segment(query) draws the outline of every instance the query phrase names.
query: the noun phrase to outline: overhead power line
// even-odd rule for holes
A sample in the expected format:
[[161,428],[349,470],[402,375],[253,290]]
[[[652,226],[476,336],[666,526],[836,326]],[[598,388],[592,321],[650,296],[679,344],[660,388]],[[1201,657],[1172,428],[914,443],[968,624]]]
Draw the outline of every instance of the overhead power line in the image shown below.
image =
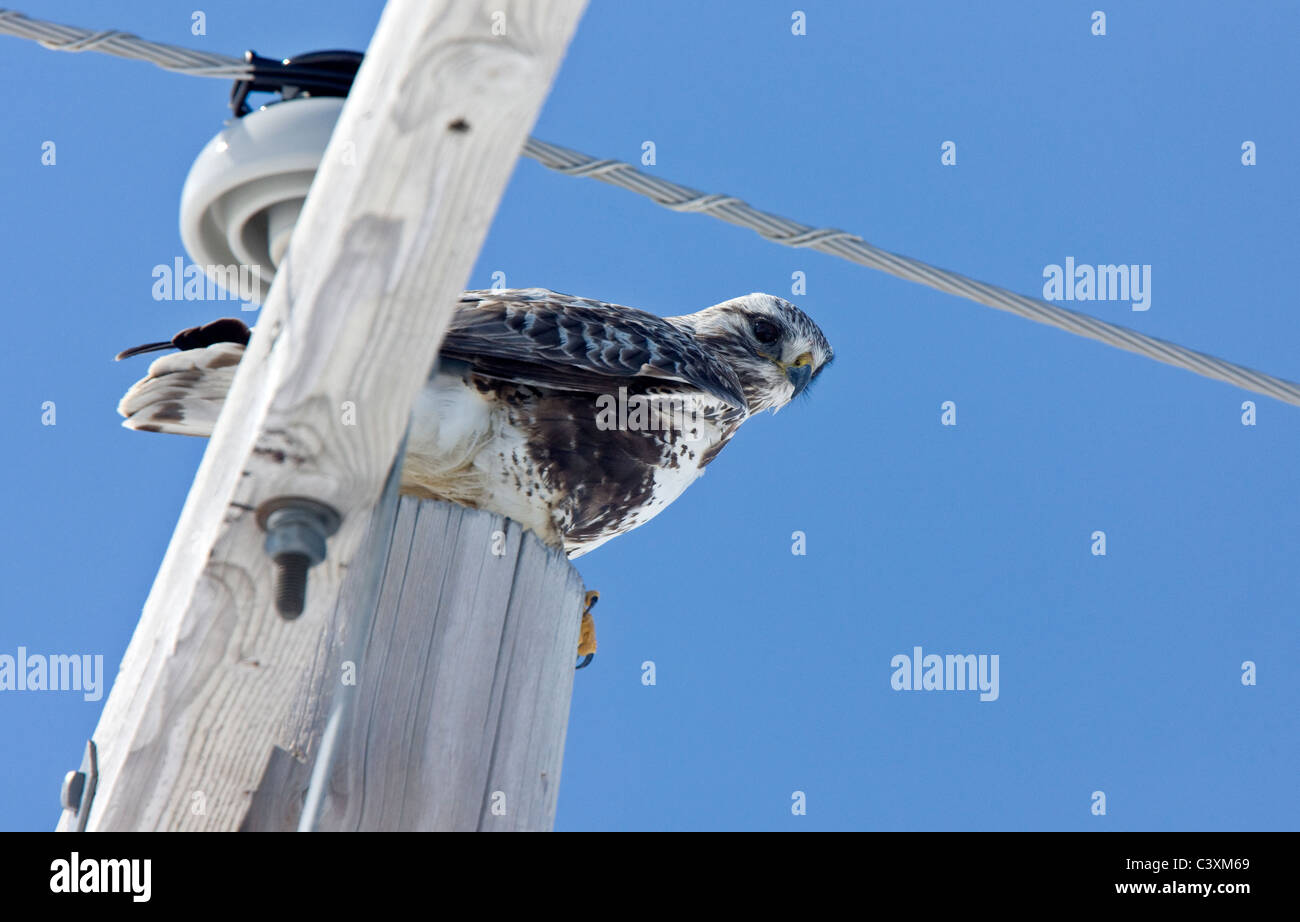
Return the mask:
[[[592,178],[642,195],[671,210],[704,214],[752,230],[768,240],[788,246],[819,251],[1014,314],[1294,405],[1300,405],[1300,384],[1268,374],[1077,312],[875,247],[856,234],[837,229],[817,228],[757,209],[734,196],[706,193],[647,174],[624,161],[596,158],[530,137],[521,153],[564,175]],[[127,32],[112,31],[98,32],[32,19],[14,11],[0,9],[0,32],[41,42],[47,48],[68,51],[95,51],[153,63],[173,72],[240,80],[252,76],[252,66],[244,60],[147,41]]]
[[242,59],[196,51],[176,46],[148,41],[133,34],[116,30],[93,31],[31,18],[16,11],[0,9],[0,33],[36,41],[48,49],[74,52],[95,51],[127,59],[147,61],[167,70],[186,74],[227,79],[237,79],[251,74],[248,66]]

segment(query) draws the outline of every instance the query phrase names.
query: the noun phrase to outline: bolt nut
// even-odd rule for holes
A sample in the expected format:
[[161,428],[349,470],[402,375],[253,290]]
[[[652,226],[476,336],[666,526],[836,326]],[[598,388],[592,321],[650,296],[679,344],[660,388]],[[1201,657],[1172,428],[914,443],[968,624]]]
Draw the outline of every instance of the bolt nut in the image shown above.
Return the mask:
[[315,565],[326,558],[326,536],[317,520],[307,511],[291,508],[282,508],[271,513],[267,520],[267,534],[264,551],[273,559],[278,559],[281,555],[290,554],[300,555],[307,558],[310,565]]

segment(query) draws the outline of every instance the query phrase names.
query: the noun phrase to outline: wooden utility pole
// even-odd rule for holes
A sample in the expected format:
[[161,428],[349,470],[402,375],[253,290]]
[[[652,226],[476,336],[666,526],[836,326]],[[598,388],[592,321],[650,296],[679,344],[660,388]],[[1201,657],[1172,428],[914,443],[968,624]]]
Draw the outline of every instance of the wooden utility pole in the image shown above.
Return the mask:
[[[316,716],[334,707],[299,697],[306,688],[330,695],[343,683],[317,681],[341,641],[354,651],[374,612],[337,605],[345,573],[361,599],[387,571],[373,549],[396,505],[394,465],[416,393],[425,380],[501,195],[584,5],[582,0],[390,0],[335,130],[202,463],[97,729],[98,777],[86,827],[91,830],[230,830],[257,827],[274,779],[292,775],[273,755],[277,748],[301,766],[317,764]],[[414,593],[390,639],[439,649],[423,662],[366,651],[358,667],[381,665],[394,701],[423,679],[423,666],[462,657],[481,664],[515,641],[529,579],[551,580],[531,544],[508,526],[519,559],[473,579],[434,571],[459,559],[461,537],[453,532],[412,534],[407,572],[424,573],[419,587],[441,586],[427,604],[437,612],[474,609],[480,596],[506,600],[498,634],[458,620],[420,619]],[[260,504],[285,495],[307,497],[332,506],[343,518],[324,562],[311,569],[305,612],[294,622],[279,617],[272,603],[272,574],[255,514]],[[483,727],[455,723],[473,711],[451,689],[429,700],[438,712],[413,711],[406,729],[415,734],[432,722],[443,736],[423,750],[478,748]],[[448,812],[391,810],[354,819],[355,799],[312,790],[320,820],[339,816],[339,827],[377,828],[390,820],[421,828]],[[533,717],[560,722],[561,747],[572,675],[572,644],[563,670],[529,676],[551,704]],[[496,675],[488,703],[519,727],[527,720],[513,675]],[[483,785],[529,750],[527,734],[509,740],[504,722]],[[541,613],[576,632],[580,593],[566,570],[565,589],[549,593],[574,609]],[[347,773],[354,750],[336,747],[327,771]],[[392,718],[378,702],[373,713],[350,707],[356,719],[379,721]],[[434,795],[425,787],[401,793],[405,801]],[[476,529],[502,521],[474,512]],[[59,829],[76,828],[76,816],[65,810]],[[344,739],[343,711],[331,739]],[[359,677],[355,705],[367,700]],[[481,553],[470,536],[463,552]],[[249,812],[257,791],[262,810]]]
[[[391,516],[385,516],[369,538],[384,571],[372,589],[348,577],[336,616],[333,647],[322,655],[297,700],[308,704],[296,717],[294,738],[312,747],[316,757],[304,763],[284,749],[275,749],[243,826],[245,830],[548,830],[553,825],[572,684],[583,586],[566,558],[502,517],[440,502],[401,497]],[[353,635],[354,620],[346,610],[350,595],[369,593],[379,598],[375,617],[361,637]]]

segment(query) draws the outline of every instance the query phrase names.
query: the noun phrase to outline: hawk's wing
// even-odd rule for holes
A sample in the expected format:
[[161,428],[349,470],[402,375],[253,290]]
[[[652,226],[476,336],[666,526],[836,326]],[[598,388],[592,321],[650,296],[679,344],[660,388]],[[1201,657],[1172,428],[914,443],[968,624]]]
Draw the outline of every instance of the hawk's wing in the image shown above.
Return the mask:
[[741,410],[747,407],[741,384],[732,368],[702,347],[693,337],[658,316],[635,309],[534,288],[499,291],[465,291],[442,345],[439,355],[468,363],[479,373],[506,380],[562,390],[598,391],[617,386],[622,378],[643,377],[664,383],[678,382],[697,388]]
[[[708,351],[689,334],[657,316],[635,309],[559,294],[543,289],[463,292],[439,356],[468,364],[475,372],[496,379],[564,391],[606,393],[635,379],[667,390],[689,388],[707,393],[733,408],[725,415],[743,417],[747,406],[740,383],[733,369]],[[182,331],[169,341],[150,343],[123,351],[118,358],[175,348],[183,351],[155,360],[146,377],[129,389],[118,408],[129,428],[207,436],[211,432],[251,332],[239,319],[228,318]]]

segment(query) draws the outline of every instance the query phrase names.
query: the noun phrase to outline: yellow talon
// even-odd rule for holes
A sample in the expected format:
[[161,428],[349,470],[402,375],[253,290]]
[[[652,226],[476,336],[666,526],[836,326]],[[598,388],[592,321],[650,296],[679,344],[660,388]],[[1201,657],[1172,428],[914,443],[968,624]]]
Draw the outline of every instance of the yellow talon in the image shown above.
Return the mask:
[[589,590],[586,594],[581,618],[580,635],[577,655],[590,657],[595,655],[597,647],[594,622],[591,611],[599,597],[599,591]]

